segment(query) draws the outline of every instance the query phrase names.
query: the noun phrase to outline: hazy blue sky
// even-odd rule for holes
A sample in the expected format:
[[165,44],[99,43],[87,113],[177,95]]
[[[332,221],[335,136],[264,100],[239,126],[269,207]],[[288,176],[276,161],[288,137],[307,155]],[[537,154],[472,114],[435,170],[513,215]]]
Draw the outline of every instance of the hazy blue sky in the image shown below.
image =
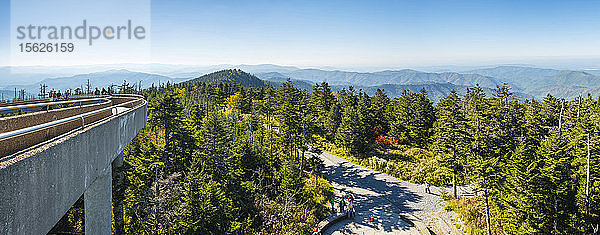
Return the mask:
[[[267,63],[302,66],[373,67],[395,67],[429,65],[458,64],[532,63],[547,61],[561,61],[594,60],[600,57],[600,1],[425,1],[421,0],[407,1],[309,1],[304,0],[270,1],[213,1],[152,0],[151,31],[152,62],[207,65],[224,63],[235,64],[254,64]],[[8,64],[10,17],[9,0],[0,0],[0,64]],[[105,62],[110,58],[99,58],[98,61]]]
[[9,62],[9,45],[10,37],[9,39],[10,29],[10,10],[9,8],[10,4],[10,0],[0,0],[0,65],[7,65]]

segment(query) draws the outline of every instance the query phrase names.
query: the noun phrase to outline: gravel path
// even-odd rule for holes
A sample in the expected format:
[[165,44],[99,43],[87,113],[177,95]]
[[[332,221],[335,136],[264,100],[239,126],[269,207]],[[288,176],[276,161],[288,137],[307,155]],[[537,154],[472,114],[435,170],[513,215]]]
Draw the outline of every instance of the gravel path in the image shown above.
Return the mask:
[[[440,188],[430,187],[432,194],[426,194],[424,186],[402,181],[388,175],[367,169],[325,152],[318,156],[324,161],[326,179],[338,190],[353,194],[356,198],[356,218],[352,220],[343,220],[330,228],[323,234],[372,234],[419,234],[418,230],[412,225],[400,218],[409,218],[415,221],[420,221],[426,225],[433,234],[463,234],[451,222],[459,220],[456,213],[444,211],[445,201],[440,198]],[[372,222],[368,220],[372,212],[376,221]]]

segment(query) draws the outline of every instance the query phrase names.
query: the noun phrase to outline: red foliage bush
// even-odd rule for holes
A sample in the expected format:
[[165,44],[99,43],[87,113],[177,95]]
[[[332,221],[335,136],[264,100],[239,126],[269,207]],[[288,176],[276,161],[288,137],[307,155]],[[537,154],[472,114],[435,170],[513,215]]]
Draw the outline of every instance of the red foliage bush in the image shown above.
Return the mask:
[[376,139],[375,144],[379,146],[386,147],[396,145],[398,144],[398,139],[394,137],[388,137],[381,135],[379,135]]

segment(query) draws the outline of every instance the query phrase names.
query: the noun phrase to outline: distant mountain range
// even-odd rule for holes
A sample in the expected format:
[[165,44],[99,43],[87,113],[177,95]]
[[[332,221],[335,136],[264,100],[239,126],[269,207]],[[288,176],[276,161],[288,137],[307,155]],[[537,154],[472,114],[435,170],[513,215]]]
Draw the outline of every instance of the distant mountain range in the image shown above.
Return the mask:
[[91,89],[106,87],[113,85],[122,85],[125,81],[131,85],[136,85],[141,84],[141,88],[147,88],[155,84],[157,87],[159,83],[165,83],[167,82],[176,83],[188,80],[187,78],[173,78],[161,75],[130,71],[121,69],[122,70],[110,70],[102,72],[75,75],[75,76],[49,78],[32,84],[24,85],[11,85],[0,87],[0,90],[4,90],[13,91],[15,87],[18,90],[24,89],[28,94],[37,96],[40,90],[40,85],[43,84],[47,85],[48,89],[60,90],[73,89],[77,88],[86,89],[88,78],[89,80]]
[[275,87],[279,87],[281,84],[287,82],[289,79],[294,85],[294,86],[302,90],[311,91],[313,90],[313,87],[315,83],[310,81],[304,80],[292,79],[288,76],[282,74],[278,72],[266,72],[264,73],[258,73],[257,75],[259,78],[268,82]]
[[562,70],[536,68],[530,67],[508,66],[500,66],[492,68],[467,71],[467,73],[474,73],[492,77],[501,82],[505,82],[511,84],[513,88],[522,92],[530,94],[537,98],[541,98],[549,94],[559,97],[570,99],[574,98],[580,95],[585,96],[588,92],[594,96],[600,95],[598,92],[600,89],[600,72],[596,71],[584,71]]
[[435,73],[422,72],[408,69],[393,71],[385,71],[369,73],[365,73],[338,71],[329,71],[313,69],[303,69],[282,74],[298,80],[306,80],[314,82],[321,82],[325,81],[333,85],[349,85],[374,86],[388,84],[410,85],[417,84],[445,83],[447,82],[458,85],[463,85],[472,86],[476,84],[486,87],[494,87],[501,84],[493,78],[484,76],[477,74],[461,74],[453,72]]
[[[313,85],[318,82],[313,82],[305,80],[292,79],[280,73],[276,72],[259,73],[261,80],[257,77],[249,74],[237,69],[232,70],[224,70],[208,74],[187,82],[199,82],[216,83],[220,82],[233,83],[238,83],[246,86],[259,87],[268,83],[276,87],[289,80],[291,82],[300,89],[312,91]],[[351,85],[355,90],[365,92],[370,95],[374,95],[378,89],[384,90],[389,96],[394,97],[400,96],[404,90],[414,92],[418,92],[424,88],[427,92],[428,97],[435,102],[439,101],[453,90],[457,91],[461,95],[466,94],[467,88],[472,86],[457,85],[448,82],[444,83],[434,83],[412,84],[405,85],[397,84],[386,84],[374,86]],[[332,85],[332,90],[338,92],[344,89],[348,89],[350,85]],[[520,93],[515,93],[515,97],[521,100],[533,98],[528,95]],[[489,96],[494,91],[490,88],[483,87],[484,92]]]
[[468,87],[480,86],[491,91],[497,87],[506,84],[511,87],[517,99],[541,99],[549,94],[563,98],[572,99],[580,95],[584,96],[588,93],[596,97],[600,94],[600,79],[599,72],[594,70],[588,71],[559,70],[514,66],[500,66],[496,67],[459,72],[442,72],[438,73],[424,72],[409,69],[392,71],[384,71],[369,73],[348,72],[335,70],[331,71],[315,69],[301,69],[287,72],[273,73],[257,73],[258,77],[267,80],[289,78],[293,81],[311,84],[318,83],[325,81],[334,86],[347,86],[352,85],[356,88],[368,91],[381,87],[387,87],[386,91],[392,97],[400,94],[403,89],[413,90],[419,87],[430,88],[432,93],[446,94],[451,90],[464,90]]
[[[452,90],[462,93],[469,87],[479,86],[489,93],[498,86],[505,84],[509,85],[518,99],[536,98],[541,99],[548,94],[559,97],[570,99],[589,93],[596,97],[600,94],[600,70],[561,70],[520,66],[501,66],[454,72],[425,72],[409,69],[372,72],[353,72],[337,70],[313,69],[302,69],[290,66],[281,66],[268,64],[256,65],[225,65],[203,66],[152,64],[148,65],[121,65],[130,69],[108,69],[119,67],[116,65],[59,67],[0,67],[0,89],[4,95],[14,94],[14,88],[24,89],[31,94],[38,94],[40,84],[45,84],[54,89],[64,89],[84,86],[89,78],[92,87],[105,87],[112,84],[119,85],[125,80],[131,84],[141,83],[144,88],[160,82],[180,82],[190,80],[212,82],[236,82],[250,86],[261,86],[267,83],[277,87],[289,79],[295,86],[301,89],[311,91],[314,84],[325,81],[338,90],[351,85],[368,93],[374,93],[377,88],[385,90],[391,98],[400,95],[403,90],[417,91],[423,88],[427,90],[431,99],[436,100],[446,95]],[[222,71],[238,71],[227,75]],[[98,71],[87,73],[76,73],[81,71]],[[17,70],[22,73],[10,73]]]

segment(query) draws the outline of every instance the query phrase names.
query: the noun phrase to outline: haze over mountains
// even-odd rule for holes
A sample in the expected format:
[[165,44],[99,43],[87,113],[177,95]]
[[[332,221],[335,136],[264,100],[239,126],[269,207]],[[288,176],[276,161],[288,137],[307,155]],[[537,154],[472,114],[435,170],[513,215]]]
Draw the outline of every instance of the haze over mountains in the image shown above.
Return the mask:
[[[74,76],[46,78],[40,81],[29,84],[19,84],[19,82],[14,80],[6,86],[0,86],[0,92],[4,95],[5,99],[14,97],[14,89],[20,90],[24,89],[28,95],[38,95],[41,83],[47,85],[49,89],[62,90],[79,88],[83,90],[86,90],[88,79],[92,90],[97,87],[100,88],[114,85],[118,86],[126,82],[132,85],[139,85],[143,88],[149,87],[153,84],[166,83],[167,81],[173,83],[180,82],[189,79],[185,78],[181,79],[168,77],[162,75],[139,72],[134,72],[122,69],[120,70],[111,70],[100,72],[74,75]],[[29,75],[29,77],[33,77],[37,75]]]
[[483,70],[475,70],[470,72],[501,78],[516,87],[520,87],[523,92],[530,94],[536,97],[542,97],[549,93],[555,96],[566,98],[573,98],[579,95],[587,95],[587,92],[597,97],[600,86],[600,77],[598,71],[583,71],[563,70],[545,69],[521,67],[504,66]]
[[[380,71],[376,72],[356,72],[336,70],[312,69],[302,69],[290,66],[266,65],[217,65],[213,66],[153,65],[118,65],[51,67],[0,67],[0,92],[8,99],[14,92],[14,88],[25,89],[28,94],[38,95],[40,83],[55,89],[72,89],[84,86],[89,78],[91,87],[103,87],[122,84],[124,80],[131,84],[140,84],[144,88],[166,82],[181,82],[193,79],[217,82],[223,74],[200,78],[204,75],[233,68],[241,69],[227,71],[239,71],[234,79],[221,82],[238,82],[244,85],[255,85],[263,82],[276,86],[290,79],[297,87],[310,91],[315,83],[328,82],[334,90],[340,90],[351,85],[357,90],[361,90],[373,95],[377,89],[383,89],[392,97],[399,96],[403,90],[417,91],[424,87],[432,100],[436,101],[448,94],[451,90],[455,90],[460,94],[464,94],[467,88],[479,85],[490,95],[495,87],[506,83],[510,86],[518,99],[542,98],[548,94],[559,97],[570,99],[580,95],[584,96],[589,93],[595,97],[600,96],[600,70],[561,70],[520,66],[501,66],[454,72],[425,72],[409,69]],[[20,73],[10,73],[16,70]],[[81,71],[91,71],[86,73]]]

